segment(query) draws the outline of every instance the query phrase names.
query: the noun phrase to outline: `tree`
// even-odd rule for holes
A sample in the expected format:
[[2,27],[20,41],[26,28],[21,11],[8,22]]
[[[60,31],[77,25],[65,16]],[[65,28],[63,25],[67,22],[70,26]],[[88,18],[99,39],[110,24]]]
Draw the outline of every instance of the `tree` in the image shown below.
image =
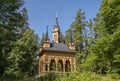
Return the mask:
[[25,23],[23,22],[25,18],[24,19],[24,15],[23,17],[21,11],[22,8],[21,8],[24,3],[23,0],[0,0],[0,78],[3,75],[5,70],[8,66],[8,62],[6,58],[11,51],[12,49],[13,46],[14,48],[14,43],[20,38],[20,34],[24,28],[23,26]]
[[80,8],[77,12],[75,19],[75,20],[71,25],[70,29],[73,33],[73,37],[76,49],[76,51],[78,51],[76,56],[77,58],[77,63],[78,65],[82,63],[86,56],[86,51],[87,53],[86,49],[87,51],[86,47],[88,42],[86,41],[88,41],[87,36],[87,27],[86,29],[87,25],[86,27],[87,23],[85,20],[84,11],[83,13],[81,9]]
[[72,24],[71,26],[74,36],[73,34],[74,41],[76,45],[76,49],[81,52],[84,50],[83,43],[84,37],[83,36],[85,24],[85,20],[84,22],[85,19],[84,14],[82,11],[83,10],[78,10],[77,14],[75,18],[75,20]]
[[69,28],[66,32],[65,38],[65,42],[68,46],[69,45],[70,39],[70,34],[71,28]]
[[99,15],[97,19],[98,19],[98,21],[95,25],[97,26],[97,31],[96,31],[98,35],[94,44],[92,45],[91,50],[91,54],[95,54],[93,55],[97,56],[96,60],[94,60],[94,64],[95,66],[96,72],[104,74],[102,73],[119,73],[120,75],[120,59],[119,61],[120,57],[120,36],[119,38],[120,34],[120,13],[119,15],[120,11],[120,4],[119,6],[120,1],[116,0],[112,1],[114,0],[103,0],[102,3],[100,10]]
[[61,31],[60,36],[60,42],[65,43],[65,37]]
[[10,54],[8,58],[10,62],[10,66],[7,70],[8,73],[12,73],[15,74],[18,78],[20,74],[24,74],[25,77],[25,75],[28,76],[32,76],[34,74],[35,70],[35,64],[36,60],[35,62],[36,57],[37,45],[37,36],[35,35],[33,30],[31,30],[28,26],[22,34],[22,37],[15,43],[15,47],[13,48],[11,53]]

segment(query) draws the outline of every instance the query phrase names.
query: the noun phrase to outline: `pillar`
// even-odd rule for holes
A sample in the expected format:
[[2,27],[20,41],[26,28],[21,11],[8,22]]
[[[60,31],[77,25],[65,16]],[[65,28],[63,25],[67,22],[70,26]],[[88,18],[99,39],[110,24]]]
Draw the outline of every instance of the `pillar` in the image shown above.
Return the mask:
[[58,72],[58,58],[55,58],[55,66],[56,64],[55,69],[56,67],[55,71]]
[[76,72],[76,61],[74,57],[74,72]]
[[72,64],[70,64],[70,69],[71,73],[73,70],[72,66],[74,65]]
[[50,64],[48,62],[48,73],[50,70]]
[[56,72],[58,72],[58,63],[56,63]]
[[63,65],[63,72],[65,72],[65,62]]
[[42,69],[43,67],[43,72],[45,72],[45,64],[43,62],[43,66]]

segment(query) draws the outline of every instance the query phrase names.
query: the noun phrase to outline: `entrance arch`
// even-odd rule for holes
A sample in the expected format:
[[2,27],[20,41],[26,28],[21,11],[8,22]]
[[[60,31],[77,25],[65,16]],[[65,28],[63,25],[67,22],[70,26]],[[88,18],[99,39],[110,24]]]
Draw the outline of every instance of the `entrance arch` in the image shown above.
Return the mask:
[[53,59],[51,59],[50,64],[50,71],[55,71],[56,67],[55,60]]
[[58,71],[63,72],[63,61],[60,59],[59,58],[58,65]]
[[66,60],[65,65],[65,72],[70,72],[71,71],[70,62],[69,60]]
[[45,71],[48,71],[48,66],[49,65],[45,64]]

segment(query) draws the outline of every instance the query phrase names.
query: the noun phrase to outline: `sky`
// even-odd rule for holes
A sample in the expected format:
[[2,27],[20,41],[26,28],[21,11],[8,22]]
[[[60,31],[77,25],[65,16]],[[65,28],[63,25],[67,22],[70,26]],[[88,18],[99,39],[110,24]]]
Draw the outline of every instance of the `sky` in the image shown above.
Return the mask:
[[42,34],[46,32],[46,27],[48,26],[50,40],[52,37],[52,30],[55,23],[55,22],[56,14],[58,18],[58,22],[62,33],[65,34],[66,30],[70,27],[71,23],[74,22],[76,16],[76,12],[80,9],[82,9],[83,12],[85,12],[86,21],[90,19],[90,18],[93,19],[99,11],[99,10],[101,3],[102,0],[25,0],[25,7],[26,7],[29,20],[28,20],[30,28],[34,30],[35,34],[39,34],[38,35],[41,39]]

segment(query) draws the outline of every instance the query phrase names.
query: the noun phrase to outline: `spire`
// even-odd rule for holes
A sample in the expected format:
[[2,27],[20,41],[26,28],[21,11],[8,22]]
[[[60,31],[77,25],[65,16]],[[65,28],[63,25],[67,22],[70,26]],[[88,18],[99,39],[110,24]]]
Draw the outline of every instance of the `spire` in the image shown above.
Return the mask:
[[73,43],[72,32],[70,29],[70,39],[69,40],[71,44]]
[[58,19],[56,14],[56,16],[55,27],[58,27],[59,29]]
[[48,33],[48,25],[46,28],[46,32],[45,41],[49,40]]
[[73,42],[72,33],[71,29],[70,31],[70,35],[69,44],[69,48],[74,51],[75,50],[75,46]]
[[44,34],[43,32],[42,37],[40,44],[43,45],[44,41]]

